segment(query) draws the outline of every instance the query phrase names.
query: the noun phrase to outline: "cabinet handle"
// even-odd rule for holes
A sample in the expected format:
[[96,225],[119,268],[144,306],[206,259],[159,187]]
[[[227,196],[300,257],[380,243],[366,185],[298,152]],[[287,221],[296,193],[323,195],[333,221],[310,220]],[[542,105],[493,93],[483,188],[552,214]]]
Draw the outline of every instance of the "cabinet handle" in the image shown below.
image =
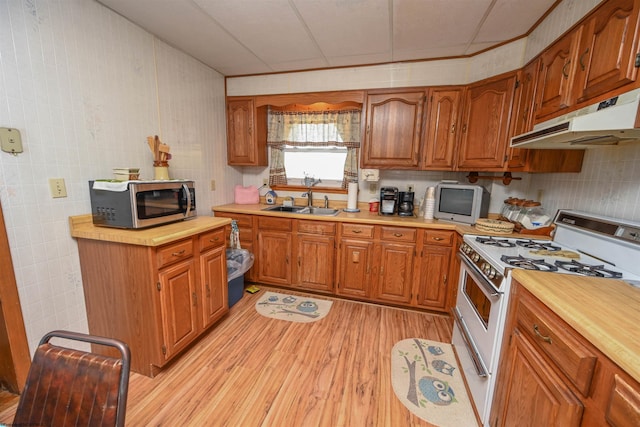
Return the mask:
[[447,282],[447,276],[446,273],[442,279],[442,284],[443,282],[446,286]]
[[362,233],[362,230],[356,229],[351,231],[353,232],[352,233],[358,234]]
[[567,60],[564,65],[562,69],[562,73],[565,79],[568,79],[569,76],[567,72],[566,71],[567,66],[571,63],[571,60]]
[[193,292],[192,295],[193,301],[193,305],[194,307],[197,306],[197,296],[195,292]]
[[465,123],[462,128],[462,132],[465,133],[466,133],[467,126]]
[[551,337],[542,335],[539,331],[537,323],[533,325],[533,330],[536,335],[544,341],[550,344],[552,343],[552,341]]
[[181,256],[186,252],[185,249],[183,249],[177,252],[173,252],[171,255],[175,257],[177,257]]
[[394,233],[394,236],[397,237],[401,237],[404,235],[401,233]]
[[207,298],[210,298],[211,294],[211,292],[209,284],[208,283],[204,286],[206,286],[206,294]]
[[581,55],[579,61],[582,70],[583,72],[586,68],[585,65],[583,61],[584,57],[589,53],[589,48],[586,48],[585,52]]
[[289,264],[289,258],[288,254],[285,258],[286,265],[287,264]]
[[219,237],[217,237],[213,239],[209,239],[210,244],[211,243],[214,243],[219,241]]
[[438,237],[433,237],[433,240],[437,241],[441,241],[445,239],[444,238]]
[[301,265],[301,257],[299,256],[297,262],[299,268]]
[[452,134],[455,133],[456,123],[453,123],[451,127],[451,132]]

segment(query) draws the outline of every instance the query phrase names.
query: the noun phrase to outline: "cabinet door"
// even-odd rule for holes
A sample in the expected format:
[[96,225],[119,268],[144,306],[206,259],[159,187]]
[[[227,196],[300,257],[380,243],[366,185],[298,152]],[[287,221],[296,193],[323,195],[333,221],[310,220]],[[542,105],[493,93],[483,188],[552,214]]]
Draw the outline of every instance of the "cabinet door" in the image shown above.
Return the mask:
[[285,285],[290,285],[292,276],[291,258],[292,250],[292,238],[290,232],[259,230],[258,237],[258,281],[269,283]]
[[[522,134],[531,130],[533,125],[534,100],[537,81],[537,74],[539,65],[539,61],[533,61],[522,70],[518,76],[518,84],[515,92],[512,116],[511,117],[511,129],[510,136],[514,136]],[[527,150],[519,148],[507,148],[507,153],[508,157],[507,164],[507,169],[512,170],[522,170],[525,166]]]
[[463,118],[463,125],[458,158],[458,170],[502,170],[505,160],[508,143],[510,117],[516,80],[515,74],[496,80],[490,80],[478,85],[471,86],[467,92]]
[[253,98],[240,98],[236,99],[229,99],[227,103],[227,153],[229,165],[242,165],[263,166],[267,166],[266,143],[266,113],[261,108],[260,115],[255,107]]
[[632,82],[636,81],[637,69],[635,65],[637,45],[638,11],[640,7],[636,6],[638,2],[633,0],[609,0],[596,13],[583,24],[582,40],[580,44],[576,80],[577,102],[582,102]]
[[370,241],[352,240],[343,239],[340,244],[338,255],[340,264],[338,278],[337,293],[341,295],[368,298],[370,295],[371,279],[371,270],[374,244]]
[[439,310],[446,311],[446,304],[451,254],[452,248],[448,247],[429,245],[424,245],[421,252],[420,265],[416,268],[417,298],[417,305]]
[[506,399],[500,403],[500,410],[495,414],[491,414],[495,421],[490,425],[501,426],[521,426],[525,427],[550,426],[566,427],[579,426],[582,418],[583,406],[580,400],[573,394],[569,388],[546,362],[542,355],[537,352],[527,338],[515,330],[511,336],[511,341],[506,361],[507,367],[507,374],[502,382],[498,383],[498,388],[506,388]]
[[215,322],[228,312],[228,289],[226,263],[226,255],[225,246],[221,246],[204,253],[200,257],[201,279],[202,323],[202,327],[206,328]]
[[397,303],[409,303],[411,299],[412,281],[415,248],[415,244],[386,243],[384,242],[379,244],[379,266],[377,272],[378,276],[375,298],[382,300]]
[[576,63],[578,58],[577,51],[582,28],[579,28],[561,39],[541,54],[538,78],[536,101],[537,107],[535,114],[536,122],[549,115],[560,111],[574,104],[575,100],[572,91],[575,77]]
[[169,358],[178,351],[190,343],[198,334],[197,314],[198,298],[196,286],[196,269],[194,260],[190,259],[161,270],[159,274],[160,288],[160,294],[163,328],[163,334],[166,350],[165,358]]
[[431,89],[430,100],[431,102],[428,114],[427,126],[425,130],[425,141],[423,147],[424,154],[423,169],[430,170],[452,170],[454,166],[454,156],[457,137],[456,127],[459,120],[460,106],[463,89],[437,88]]
[[367,98],[366,117],[366,130],[363,144],[362,167],[386,168],[417,168],[419,163],[419,154],[425,97],[424,91],[376,94],[369,94]]
[[334,278],[335,270],[334,266],[335,250],[335,238],[331,236],[309,235],[301,234],[297,236],[297,244],[296,283],[298,287],[316,290],[333,292],[334,288]]

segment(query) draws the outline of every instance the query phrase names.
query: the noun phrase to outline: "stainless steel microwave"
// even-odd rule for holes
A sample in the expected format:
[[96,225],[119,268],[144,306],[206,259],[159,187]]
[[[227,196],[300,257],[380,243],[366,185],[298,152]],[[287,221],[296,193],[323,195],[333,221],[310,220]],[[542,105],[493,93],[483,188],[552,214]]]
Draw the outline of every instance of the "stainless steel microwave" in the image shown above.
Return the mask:
[[161,225],[197,216],[196,210],[194,181],[186,180],[154,181],[132,181],[114,182],[97,180],[89,181],[92,216],[94,225],[135,229]]

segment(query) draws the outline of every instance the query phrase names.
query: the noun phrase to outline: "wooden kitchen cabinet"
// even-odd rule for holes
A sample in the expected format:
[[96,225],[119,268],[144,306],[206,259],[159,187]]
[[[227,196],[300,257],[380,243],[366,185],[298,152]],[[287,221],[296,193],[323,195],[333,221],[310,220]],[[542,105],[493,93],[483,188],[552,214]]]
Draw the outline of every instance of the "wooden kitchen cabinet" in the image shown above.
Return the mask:
[[640,3],[636,0],[609,0],[601,5],[596,12],[592,15],[581,25],[582,34],[578,49],[578,55],[575,80],[575,96],[576,102],[583,102],[635,81],[637,76],[637,70],[636,61],[638,57],[638,20],[640,8]]
[[339,225],[341,229],[338,250],[338,268],[336,294],[341,295],[359,298],[368,299],[371,294],[371,271],[373,263],[374,241],[375,226],[371,225],[344,223]]
[[367,95],[365,121],[366,125],[362,145],[361,166],[367,168],[408,169],[417,169],[419,165],[421,137],[424,118],[424,109],[426,96],[424,90],[406,91],[369,91]]
[[459,143],[457,165],[457,170],[482,171],[503,170],[506,160],[506,155],[509,142],[509,126],[516,80],[516,73],[509,73],[498,77],[486,80],[469,86],[466,92],[463,113],[461,135]]
[[297,220],[295,226],[297,231],[295,239],[296,253],[295,275],[296,279],[294,285],[299,288],[332,293],[334,292],[335,270],[335,240],[336,224],[330,222]]
[[457,140],[457,129],[460,118],[462,97],[465,90],[461,87],[451,87],[439,88],[429,89],[429,99],[430,103],[427,116],[426,128],[424,134],[422,170],[453,170],[455,165],[455,152]]
[[373,285],[374,292],[372,296],[374,299],[394,303],[408,304],[411,302],[413,278],[413,270],[416,248],[415,242],[417,233],[417,229],[402,227],[393,227],[381,226],[380,231],[380,240],[374,252]]
[[424,236],[420,254],[417,259],[417,264],[414,277],[414,287],[416,291],[416,304],[421,307],[447,312],[447,299],[449,292],[449,286],[456,286],[455,278],[449,283],[454,237],[455,232],[435,230],[428,230],[423,232]]
[[264,283],[288,286],[292,284],[293,241],[292,234],[292,219],[272,217],[265,217],[259,216],[257,219],[257,251],[255,264],[257,268],[257,280]]
[[89,329],[89,333],[119,339],[128,344],[132,353],[131,370],[152,377],[167,363],[194,341],[210,326],[228,312],[227,284],[224,225],[217,228],[159,246],[154,246],[81,238],[77,238]]
[[227,150],[228,164],[235,166],[266,166],[268,161],[266,141],[267,137],[267,106],[256,107],[254,97],[228,97],[227,102]]
[[547,425],[570,426],[640,426],[640,384],[631,377],[514,279],[512,285],[512,296],[505,331],[504,341],[490,421],[492,427],[517,425],[530,426]]

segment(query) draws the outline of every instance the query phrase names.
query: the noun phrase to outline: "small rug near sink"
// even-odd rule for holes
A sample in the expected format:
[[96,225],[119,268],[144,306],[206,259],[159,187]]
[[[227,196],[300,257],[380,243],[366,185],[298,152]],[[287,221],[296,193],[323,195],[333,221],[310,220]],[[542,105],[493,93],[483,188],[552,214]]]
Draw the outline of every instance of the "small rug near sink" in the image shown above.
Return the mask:
[[258,313],[266,317],[289,321],[306,323],[316,321],[325,317],[328,313],[332,305],[332,301],[313,298],[305,296],[283,294],[267,291],[260,299],[255,306]]
[[393,390],[400,401],[415,415],[428,422],[441,427],[457,427],[478,426],[471,404],[467,394],[462,375],[458,368],[452,346],[446,343],[413,338],[400,341],[394,345],[391,355],[391,369]]

